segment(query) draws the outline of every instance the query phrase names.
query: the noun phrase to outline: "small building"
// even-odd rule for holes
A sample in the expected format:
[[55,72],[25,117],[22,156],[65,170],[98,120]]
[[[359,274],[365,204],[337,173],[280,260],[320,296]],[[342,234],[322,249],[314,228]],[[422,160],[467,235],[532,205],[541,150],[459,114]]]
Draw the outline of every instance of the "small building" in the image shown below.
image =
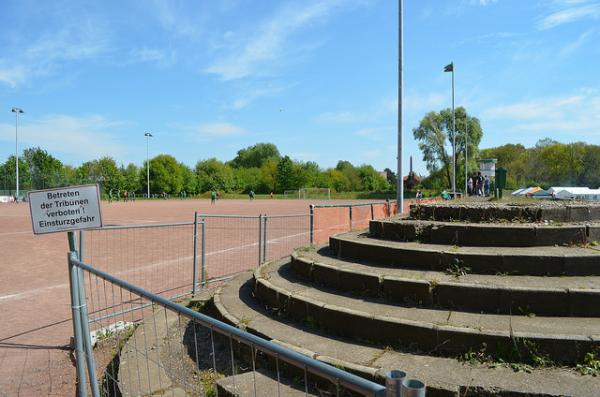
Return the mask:
[[488,176],[492,180],[495,176],[496,167],[497,159],[493,158],[488,158],[486,159],[480,159],[479,162],[480,171],[483,176]]

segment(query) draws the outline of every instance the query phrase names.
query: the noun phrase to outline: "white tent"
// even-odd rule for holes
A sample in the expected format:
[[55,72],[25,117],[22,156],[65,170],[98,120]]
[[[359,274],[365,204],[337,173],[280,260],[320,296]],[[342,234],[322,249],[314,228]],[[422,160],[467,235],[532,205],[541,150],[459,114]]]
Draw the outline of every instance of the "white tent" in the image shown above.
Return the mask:
[[552,187],[547,191],[558,199],[570,199],[590,201],[600,201],[600,189],[591,189],[587,187]]

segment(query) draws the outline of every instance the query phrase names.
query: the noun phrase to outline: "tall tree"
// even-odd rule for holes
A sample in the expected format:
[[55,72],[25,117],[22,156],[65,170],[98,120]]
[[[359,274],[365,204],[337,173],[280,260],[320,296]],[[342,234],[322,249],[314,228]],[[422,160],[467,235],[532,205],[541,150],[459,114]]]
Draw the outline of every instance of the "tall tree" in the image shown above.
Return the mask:
[[231,166],[235,168],[251,168],[253,167],[260,168],[267,159],[279,160],[280,156],[279,151],[275,145],[271,143],[257,143],[255,145],[239,150],[236,157],[231,162]]
[[[448,187],[452,185],[452,154],[451,149],[454,135],[451,109],[445,109],[439,112],[430,112],[425,115],[418,127],[413,129],[414,138],[420,142],[419,146],[428,170],[432,173],[442,169]],[[476,169],[476,159],[478,155],[478,149],[483,133],[478,119],[468,115],[463,107],[459,107],[455,109],[456,127],[456,157],[457,187],[464,183],[464,171],[463,164],[458,162],[458,158],[464,158],[466,146],[469,161],[469,169]],[[467,139],[468,145],[465,146],[465,135]],[[445,149],[450,145],[450,153]]]
[[[179,194],[183,187],[183,177],[180,166],[176,159],[170,155],[162,154],[150,159],[150,189],[151,193],[160,194],[164,192],[171,194]],[[147,185],[146,178],[146,163],[140,171],[140,181],[143,188],[145,190]]]
[[33,148],[24,149],[23,157],[28,164],[31,177],[31,189],[40,189],[58,186],[61,185],[62,173],[63,166],[61,162],[46,151],[38,147]]
[[277,187],[280,193],[287,190],[295,189],[294,176],[294,165],[290,157],[286,155],[280,159],[277,165]]

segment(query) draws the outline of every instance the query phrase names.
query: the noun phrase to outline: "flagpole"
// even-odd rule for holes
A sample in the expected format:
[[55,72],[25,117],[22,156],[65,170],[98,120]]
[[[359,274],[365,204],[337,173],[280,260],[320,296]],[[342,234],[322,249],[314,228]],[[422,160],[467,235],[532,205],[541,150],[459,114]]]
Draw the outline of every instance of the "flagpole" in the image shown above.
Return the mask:
[[453,61],[452,63],[452,106],[453,128],[453,155],[452,168],[453,166],[452,175],[452,184],[453,198],[456,199],[456,134],[455,111],[455,75]]
[[402,128],[403,112],[403,0],[399,0],[398,8],[399,6],[398,22],[399,26],[398,33],[398,103],[398,110],[397,130],[398,134],[397,139],[397,193],[396,197],[398,208],[398,213],[402,213],[404,208],[403,203],[404,199],[402,162],[403,148],[403,132]]

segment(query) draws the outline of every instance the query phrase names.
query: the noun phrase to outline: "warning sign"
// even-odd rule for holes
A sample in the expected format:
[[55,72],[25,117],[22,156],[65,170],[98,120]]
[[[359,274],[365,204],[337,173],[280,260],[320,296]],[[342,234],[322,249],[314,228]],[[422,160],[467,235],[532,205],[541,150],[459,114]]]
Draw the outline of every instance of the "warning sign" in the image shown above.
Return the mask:
[[34,234],[41,234],[100,227],[102,226],[98,185],[83,185],[62,188],[34,191],[28,192],[28,197]]

